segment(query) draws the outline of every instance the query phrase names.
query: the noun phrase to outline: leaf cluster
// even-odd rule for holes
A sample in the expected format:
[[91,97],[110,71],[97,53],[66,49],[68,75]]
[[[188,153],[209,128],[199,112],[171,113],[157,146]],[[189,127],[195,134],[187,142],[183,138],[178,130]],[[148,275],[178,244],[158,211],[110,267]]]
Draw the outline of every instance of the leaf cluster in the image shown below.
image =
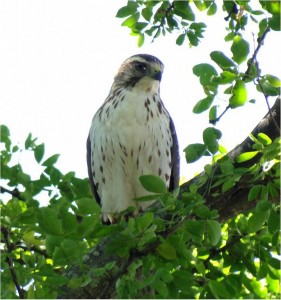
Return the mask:
[[[55,168],[56,155],[45,159],[42,144],[37,145],[36,140],[30,134],[25,141],[25,149],[13,146],[9,134],[9,128],[1,125],[2,158],[2,167],[7,185],[11,192],[9,200],[1,202],[2,241],[3,245],[2,264],[2,298],[17,298],[19,292],[15,287],[15,278],[26,298],[55,298],[61,294],[61,289],[67,288],[73,295],[78,290],[88,287],[94,297],[142,298],[146,297],[155,298],[252,298],[277,297],[280,291],[277,287],[280,274],[279,265],[279,229],[280,223],[278,206],[270,201],[279,195],[279,185],[280,172],[277,158],[280,151],[280,144],[263,134],[254,139],[254,148],[262,157],[257,164],[253,164],[250,168],[236,168],[226,158],[219,163],[220,173],[214,173],[211,167],[206,167],[206,172],[197,184],[191,184],[185,192],[180,195],[181,201],[177,200],[178,192],[168,193],[161,179],[150,175],[141,177],[141,182],[151,195],[159,200],[157,205],[138,217],[129,217],[125,212],[119,223],[111,226],[103,226],[99,220],[99,208],[91,198],[89,182],[75,177],[73,173],[50,176],[51,168]],[[209,197],[215,198],[243,180],[243,184],[249,186],[248,200],[257,202],[256,208],[250,212],[246,212],[221,223],[216,209],[212,209],[206,204]],[[23,170],[18,166],[16,175],[9,177],[13,173],[8,170],[15,168],[10,163],[18,151],[29,151],[33,153],[35,161],[43,167],[44,181],[41,185],[41,190],[34,189],[34,180],[29,177],[27,181],[22,181],[23,175],[18,176]],[[91,265],[91,259],[97,262],[99,253],[95,248],[106,239],[105,258],[100,265]],[[36,196],[47,189],[48,206],[41,206]],[[102,288],[106,281],[111,287],[109,295]],[[246,154],[237,158],[242,162],[253,157]],[[202,194],[201,188],[206,188],[206,182],[209,189]],[[74,264],[78,271],[72,275]],[[14,187],[20,190],[14,195]],[[266,164],[273,161],[270,169]],[[231,187],[228,181],[235,180]],[[135,200],[149,201],[151,198]],[[93,258],[88,253],[92,249]]]
[[[54,166],[60,156],[56,154],[44,159],[45,144],[37,144],[37,140],[30,133],[25,141],[23,148],[12,145],[8,126],[1,125],[1,143],[2,147],[1,156],[1,185],[6,185],[0,189],[2,193],[7,192],[10,197],[5,200],[1,200],[1,239],[3,247],[1,258],[2,272],[1,276],[2,284],[2,298],[17,298],[20,290],[15,290],[15,276],[19,285],[24,290],[24,298],[57,298],[59,287],[67,283],[67,279],[63,274],[64,269],[73,264],[81,264],[83,256],[96,241],[88,240],[93,232],[95,224],[99,223],[99,208],[92,198],[88,180],[76,178],[74,172],[63,174]],[[34,164],[38,164],[42,170],[38,179],[32,179],[30,175],[25,173],[20,163],[14,164],[15,157],[24,152],[33,153]]]

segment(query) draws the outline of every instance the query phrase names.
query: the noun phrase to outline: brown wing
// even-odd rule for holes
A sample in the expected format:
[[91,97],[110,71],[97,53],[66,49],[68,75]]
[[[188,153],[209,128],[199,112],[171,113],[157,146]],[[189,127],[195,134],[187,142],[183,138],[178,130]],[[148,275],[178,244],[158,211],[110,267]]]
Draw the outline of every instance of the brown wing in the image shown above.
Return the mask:
[[171,191],[178,187],[179,185],[180,161],[178,140],[174,124],[172,119],[170,116],[170,129],[172,137],[173,144],[171,148],[171,162],[172,166],[170,182],[169,189],[169,191]]
[[88,174],[90,182],[91,189],[96,201],[97,201],[98,204],[101,205],[101,200],[99,194],[98,194],[96,185],[94,181],[92,166],[92,154],[91,145],[90,136],[89,134],[87,141],[87,146],[86,144],[87,152],[87,158]]

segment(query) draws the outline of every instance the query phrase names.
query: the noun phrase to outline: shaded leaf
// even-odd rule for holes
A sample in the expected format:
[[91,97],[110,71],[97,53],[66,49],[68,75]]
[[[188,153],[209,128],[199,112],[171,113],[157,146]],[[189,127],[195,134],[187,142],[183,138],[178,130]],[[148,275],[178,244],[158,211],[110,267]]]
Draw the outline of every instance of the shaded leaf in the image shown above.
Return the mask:
[[247,231],[248,233],[252,233],[256,232],[261,229],[267,219],[269,215],[269,211],[254,211],[252,216],[250,218],[247,225]]
[[212,127],[208,127],[210,128],[206,128],[203,132],[203,138],[204,142],[208,149],[212,154],[215,154],[218,150],[219,145],[218,143],[218,139],[220,139],[222,135],[220,130],[217,129]]
[[207,110],[211,105],[214,99],[214,98],[215,97],[210,95],[205,98],[197,102],[193,109],[193,113],[194,113],[198,114],[203,112]]
[[159,255],[160,255],[164,258],[168,260],[172,260],[176,258],[176,251],[174,247],[166,242],[162,243],[156,248],[156,249]]
[[218,51],[214,51],[210,53],[211,59],[218,64],[218,66],[222,68],[223,69],[232,67],[236,67],[235,66],[234,62],[223,53],[224,52]]
[[53,155],[43,162],[42,165],[48,167],[53,166],[57,161],[60,155],[61,154],[55,154]]
[[250,190],[248,194],[248,201],[251,201],[256,200],[261,190],[262,186],[260,185],[257,185],[253,186]]
[[38,210],[38,220],[39,226],[43,229],[46,234],[57,235],[59,235],[61,232],[61,225],[55,210],[49,207],[43,207]]
[[221,235],[221,225],[218,221],[212,220],[207,220],[207,230],[208,238],[212,246],[218,245],[216,244],[220,241]]
[[199,64],[193,67],[193,73],[200,78],[200,81],[201,85],[207,85],[211,83],[212,79],[212,77],[218,75],[216,70],[212,65],[204,63],[200,64]]
[[187,34],[180,34],[176,40],[176,44],[180,46],[181,45],[182,45],[185,39],[186,35]]
[[167,192],[167,188],[165,183],[160,177],[152,175],[141,175],[139,179],[142,185],[147,191],[155,193],[165,193]]
[[196,161],[204,155],[206,155],[207,151],[207,147],[206,145],[197,143],[198,144],[193,144],[189,145],[184,149],[186,161],[187,163],[191,163]]
[[45,146],[43,143],[35,147],[34,152],[34,156],[37,162],[40,163],[44,155],[45,150]]

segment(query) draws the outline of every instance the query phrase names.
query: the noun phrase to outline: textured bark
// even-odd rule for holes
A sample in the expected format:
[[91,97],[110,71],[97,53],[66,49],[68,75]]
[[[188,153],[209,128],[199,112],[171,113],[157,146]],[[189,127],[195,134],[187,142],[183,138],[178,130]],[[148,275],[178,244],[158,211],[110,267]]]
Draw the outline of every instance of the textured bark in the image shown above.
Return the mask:
[[[93,269],[104,267],[106,263],[116,261],[116,268],[102,278],[96,278],[93,276],[91,283],[78,289],[73,289],[66,287],[62,288],[59,298],[109,298],[114,298],[115,283],[120,276],[126,273],[127,268],[135,259],[154,250],[156,245],[151,246],[145,253],[132,254],[128,259],[122,259],[118,256],[107,256],[105,249],[109,239],[104,240],[93,249],[89,253],[85,258],[85,264],[89,267]],[[255,201],[248,201],[247,199],[250,188],[249,184],[244,184],[244,180],[240,180],[236,185],[225,193],[215,197],[207,196],[207,205],[212,209],[217,209],[220,217],[220,221],[224,221],[235,216],[240,213],[248,211],[257,205]],[[269,136],[272,140],[280,136],[280,98],[278,98],[271,109],[253,130],[252,133],[255,137],[259,133],[264,133]],[[243,152],[252,151],[253,141],[248,137],[238,146],[229,152],[228,156],[232,160],[235,167],[246,167],[253,164],[253,162],[258,161],[260,157],[257,156],[251,160],[241,164],[235,163],[235,158]],[[191,183],[196,184],[204,172],[181,186],[180,195],[187,190]],[[75,266],[66,273],[69,278],[74,278],[81,274],[79,266]],[[219,168],[215,164],[213,168],[215,176],[219,174]],[[270,199],[276,203],[280,199]],[[200,188],[202,191],[208,187],[204,186]]]

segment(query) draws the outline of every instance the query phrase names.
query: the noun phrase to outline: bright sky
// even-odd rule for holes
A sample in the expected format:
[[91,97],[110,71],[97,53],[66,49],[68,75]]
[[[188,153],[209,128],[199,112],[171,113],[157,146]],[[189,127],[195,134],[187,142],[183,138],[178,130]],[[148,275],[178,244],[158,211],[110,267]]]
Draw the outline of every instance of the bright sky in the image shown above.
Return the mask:
[[[186,165],[182,150],[190,143],[202,142],[202,130],[208,126],[207,114],[197,115],[192,113],[192,108],[204,95],[197,78],[192,73],[192,68],[196,63],[210,62],[209,53],[215,50],[225,51],[230,58],[232,54],[225,49],[223,39],[226,34],[224,29],[228,24],[223,18],[225,14],[213,17],[205,34],[205,38],[199,47],[177,46],[175,42],[177,35],[172,35],[161,38],[152,43],[147,38],[144,47],[138,49],[136,38],[130,36],[127,27],[121,27],[122,20],[115,18],[117,10],[128,1],[114,0],[107,1],[79,0],[16,1],[0,0],[0,104],[0,124],[6,124],[10,129],[13,141],[23,143],[29,132],[46,144],[46,157],[56,153],[61,154],[57,167],[64,172],[75,171],[78,177],[87,177],[85,153],[85,144],[93,115],[106,98],[116,72],[123,61],[130,56],[139,53],[148,53],[156,56],[166,65],[161,86],[161,97],[174,120],[182,154],[182,176],[189,178],[193,177],[195,172],[200,172],[204,166],[202,162]],[[223,131],[223,144],[229,151],[245,138],[266,112],[266,105],[264,99],[261,95],[257,99],[257,105],[247,104],[245,108],[229,111],[217,126]],[[258,56],[263,74],[280,74],[280,38],[276,38],[277,32],[270,32]],[[26,171],[36,173],[28,158],[23,156],[19,158]],[[223,94],[219,99],[223,110],[227,97]],[[197,21],[210,20],[202,13]],[[240,71],[245,71],[247,66],[243,65]],[[254,49],[252,41],[251,54]]]

